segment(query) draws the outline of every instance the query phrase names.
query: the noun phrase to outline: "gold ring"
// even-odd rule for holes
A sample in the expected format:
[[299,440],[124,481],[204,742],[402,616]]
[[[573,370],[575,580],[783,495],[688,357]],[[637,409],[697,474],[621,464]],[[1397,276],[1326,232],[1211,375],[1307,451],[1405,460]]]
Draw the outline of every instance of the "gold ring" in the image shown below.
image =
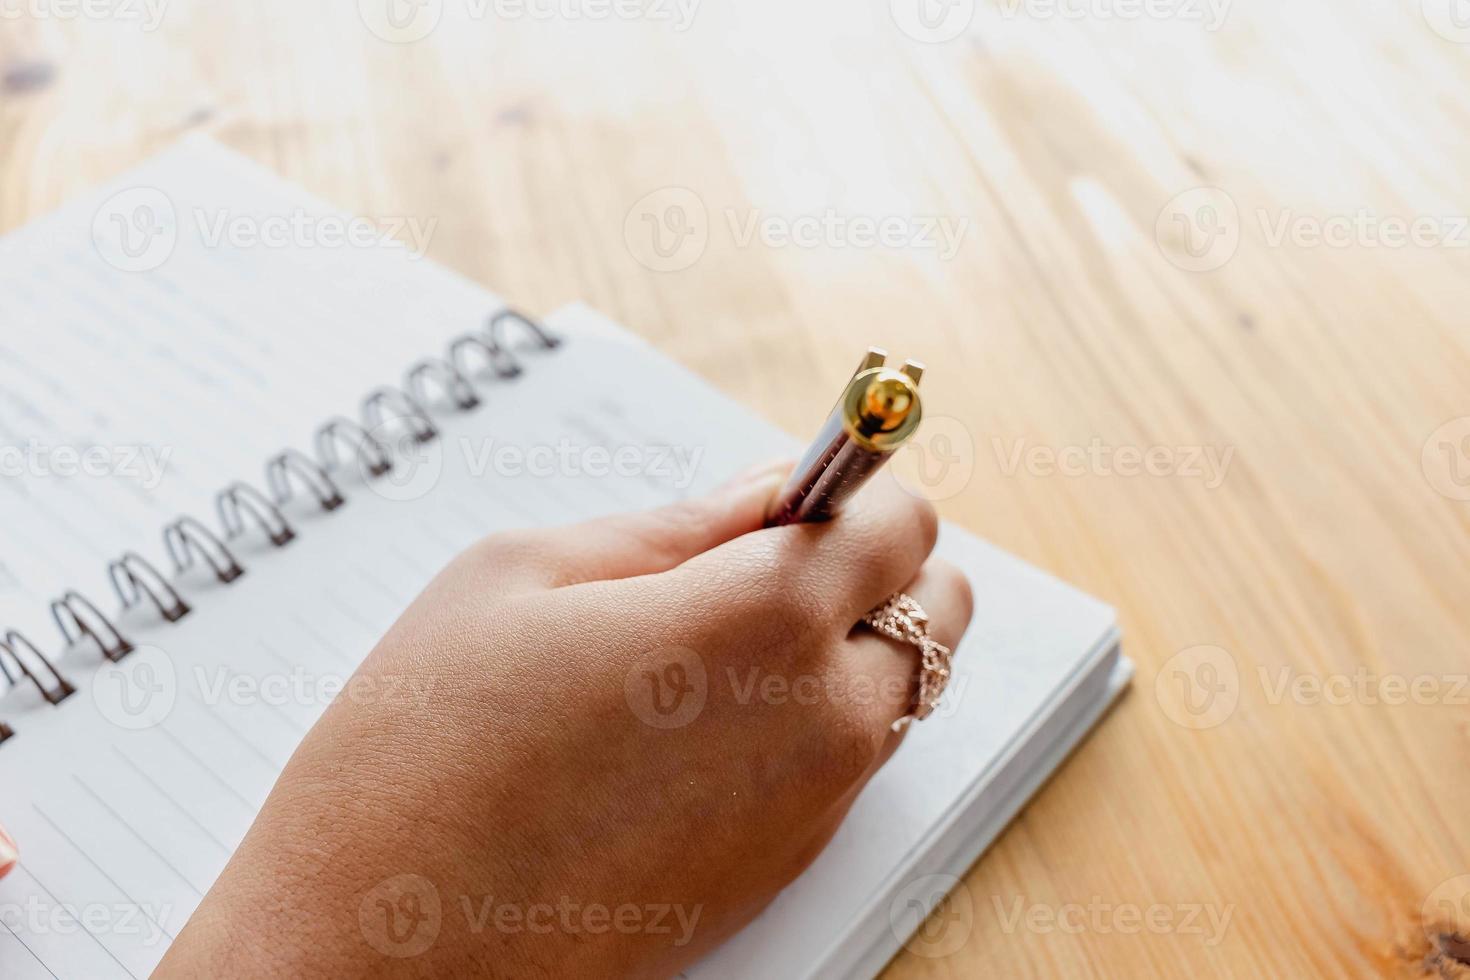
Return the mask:
[[908,594],[899,591],[864,617],[863,622],[878,633],[919,649],[921,656],[921,672],[918,692],[910,714],[896,721],[892,727],[896,732],[911,721],[922,720],[930,716],[939,704],[951,675],[953,653],[949,648],[933,639],[929,633],[929,617],[920,604]]

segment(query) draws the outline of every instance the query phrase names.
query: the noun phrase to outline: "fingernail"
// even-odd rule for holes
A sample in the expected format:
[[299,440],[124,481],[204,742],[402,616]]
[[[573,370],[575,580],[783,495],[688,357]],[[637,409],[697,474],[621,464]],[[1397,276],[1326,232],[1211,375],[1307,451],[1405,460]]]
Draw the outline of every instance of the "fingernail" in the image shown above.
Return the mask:
[[2,877],[15,866],[18,860],[18,849],[14,841],[4,830],[0,828],[0,877]]

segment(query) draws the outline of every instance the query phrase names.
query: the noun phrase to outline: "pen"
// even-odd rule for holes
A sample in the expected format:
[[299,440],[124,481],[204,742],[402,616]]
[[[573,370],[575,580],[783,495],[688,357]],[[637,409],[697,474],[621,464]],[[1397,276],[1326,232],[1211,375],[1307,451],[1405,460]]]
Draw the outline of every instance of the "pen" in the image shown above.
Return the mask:
[[924,370],[923,364],[909,359],[899,371],[885,366],[888,354],[880,348],[870,348],[817,436],[768,510],[766,527],[830,520],[846,503],[916,431],[923,415],[918,385]]

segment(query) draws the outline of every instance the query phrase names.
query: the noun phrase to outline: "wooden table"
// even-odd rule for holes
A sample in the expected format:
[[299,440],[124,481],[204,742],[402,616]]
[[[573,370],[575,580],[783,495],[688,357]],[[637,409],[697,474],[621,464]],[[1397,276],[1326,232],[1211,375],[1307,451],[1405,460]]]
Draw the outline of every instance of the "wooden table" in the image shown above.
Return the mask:
[[159,0],[132,0],[114,16],[68,17],[70,0],[6,0],[0,25],[0,226],[15,227],[191,130],[204,129],[336,202],[375,217],[437,219],[429,253],[536,312],[584,298],[793,431],[807,431],[868,342],[930,362],[925,385],[958,469],[933,487],[947,516],[1117,605],[1139,676],[1131,693],[971,873],[925,939],[893,962],[892,976],[1467,976],[1447,933],[1470,922],[1470,523],[1470,229],[1466,229],[1470,51],[1444,0],[1367,5],[1259,0],[949,0],[797,5],[789,0],[646,0],[641,18],[606,3],[426,0],[394,35],[380,1],[172,0],[149,31]]

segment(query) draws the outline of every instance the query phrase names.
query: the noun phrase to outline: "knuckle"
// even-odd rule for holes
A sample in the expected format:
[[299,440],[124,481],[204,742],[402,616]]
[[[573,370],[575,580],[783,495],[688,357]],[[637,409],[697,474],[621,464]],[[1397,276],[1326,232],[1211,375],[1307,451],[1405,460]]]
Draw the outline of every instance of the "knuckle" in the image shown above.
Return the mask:
[[496,532],[480,540],[467,551],[466,555],[475,565],[502,568],[539,564],[547,558],[551,548],[544,535],[522,530]]
[[828,710],[822,712],[823,747],[826,763],[825,769],[838,788],[844,790],[859,782],[870,770],[877,760],[882,741],[875,732],[867,713],[850,704],[828,702]]
[[973,588],[969,579],[960,569],[949,562],[936,558],[932,563],[932,571],[937,589],[941,592],[945,599],[945,604],[953,609],[955,622],[952,624],[957,632],[971,621],[974,608],[974,597]]
[[910,520],[912,521],[915,538],[921,545],[926,555],[933,550],[938,538],[940,523],[938,512],[931,501],[915,497],[910,497]]
[[687,542],[706,521],[703,501],[691,499],[676,502],[645,512],[634,519],[616,524],[615,528],[629,545],[666,561],[674,561],[688,550]]

